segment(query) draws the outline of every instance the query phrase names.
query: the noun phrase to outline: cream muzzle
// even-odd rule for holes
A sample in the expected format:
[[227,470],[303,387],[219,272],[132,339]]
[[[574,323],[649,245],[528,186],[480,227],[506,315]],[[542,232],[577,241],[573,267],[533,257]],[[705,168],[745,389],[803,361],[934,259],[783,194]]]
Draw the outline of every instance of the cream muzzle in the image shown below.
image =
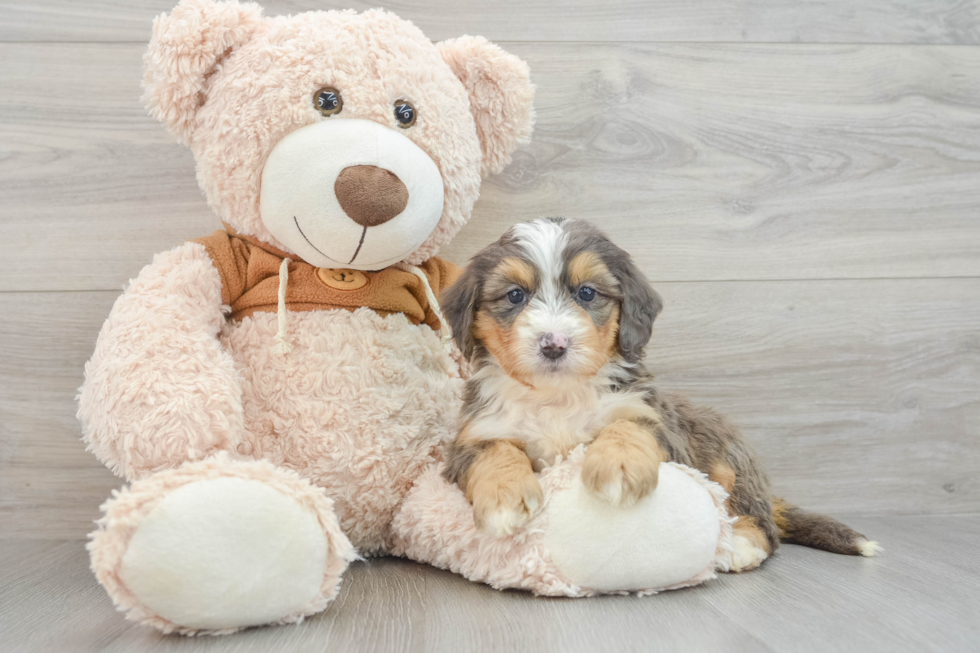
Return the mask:
[[424,243],[435,228],[442,216],[444,196],[443,181],[437,165],[422,149],[398,131],[369,120],[332,118],[297,129],[280,140],[269,155],[262,173],[260,207],[262,220],[273,236],[306,261],[318,267],[377,270],[399,262]]

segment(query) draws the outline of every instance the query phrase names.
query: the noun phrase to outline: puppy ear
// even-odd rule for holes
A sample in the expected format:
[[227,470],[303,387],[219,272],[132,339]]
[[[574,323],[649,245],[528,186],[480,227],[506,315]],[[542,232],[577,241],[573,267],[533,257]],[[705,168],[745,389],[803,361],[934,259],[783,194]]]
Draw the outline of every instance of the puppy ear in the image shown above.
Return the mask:
[[472,263],[464,271],[454,284],[442,293],[440,301],[442,310],[449,324],[455,341],[466,360],[470,359],[475,346],[472,327],[475,314],[477,301],[481,291],[479,276],[474,270]]
[[221,59],[248,40],[262,21],[261,7],[252,3],[239,4],[236,0],[217,2],[213,0],[182,0],[169,15],[162,14],[154,20],[152,37],[144,57],[143,102],[153,116],[165,124],[170,132],[183,144],[189,145],[192,138],[194,114],[205,101],[203,90],[208,77],[213,73]]
[[464,36],[438,43],[437,46],[443,58],[463,84],[469,96],[470,108],[475,120],[483,154],[482,169],[483,176],[500,172],[511,160],[511,156],[517,146],[529,141],[534,119],[533,105],[534,91],[527,64],[517,57],[506,52],[496,45],[479,36]]
[[619,282],[622,296],[619,330],[619,346],[622,355],[627,362],[636,363],[642,359],[644,349],[651,337],[654,320],[663,308],[663,299],[652,287],[644,275],[626,252],[621,251],[613,271]]

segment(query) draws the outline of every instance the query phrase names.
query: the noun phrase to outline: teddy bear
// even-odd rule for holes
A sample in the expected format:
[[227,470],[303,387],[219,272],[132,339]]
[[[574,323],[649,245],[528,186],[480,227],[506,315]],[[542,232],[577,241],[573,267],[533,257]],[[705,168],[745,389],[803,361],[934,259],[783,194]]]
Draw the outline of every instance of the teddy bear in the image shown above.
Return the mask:
[[195,157],[199,185],[224,228],[157,255],[126,287],[101,330],[79,394],[79,416],[87,448],[129,484],[109,499],[88,545],[93,573],[127,617],[169,633],[224,633],[248,626],[296,622],[323,609],[336,596],[346,568],[357,556],[400,555],[454,570],[473,580],[550,595],[582,596],[611,591],[651,591],[701,582],[723,566],[731,535],[722,490],[693,469],[665,465],[657,493],[631,509],[613,510],[584,495],[579,477],[582,450],[541,473],[545,507],[521,532],[501,539],[477,530],[463,494],[440,477],[443,447],[453,438],[466,365],[443,323],[437,297],[458,275],[457,267],[435,256],[470,217],[483,177],[500,172],[532,130],[534,93],[526,63],[479,36],[432,43],[413,24],[385,11],[319,11],[267,18],[255,3],[184,0],[170,13],[157,17],[145,62],[145,105]]

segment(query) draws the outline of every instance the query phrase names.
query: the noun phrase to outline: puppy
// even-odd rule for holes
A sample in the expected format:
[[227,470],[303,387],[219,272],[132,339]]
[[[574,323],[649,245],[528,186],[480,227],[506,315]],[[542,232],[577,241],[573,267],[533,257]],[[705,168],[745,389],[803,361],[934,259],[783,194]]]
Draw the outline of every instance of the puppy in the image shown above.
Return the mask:
[[673,461],[700,469],[729,492],[727,508],[736,519],[732,570],[745,571],[758,566],[777,549],[780,539],[843,554],[874,555],[878,545],[830,517],[808,513],[771,496],[768,480],[737,428],[712,410],[693,406],[684,398],[659,392],[641,360],[663,302],[627,254],[589,223],[575,220],[543,219],[514,226],[498,241],[477,254],[459,280],[444,295],[442,306],[462,353],[473,362],[474,372],[465,389],[458,437],[448,450],[444,478],[459,485],[472,505],[477,526],[496,535],[511,534],[533,516],[543,503],[542,490],[533,472],[584,443],[588,444],[581,480],[590,491],[616,505],[631,505],[656,490],[660,463]]

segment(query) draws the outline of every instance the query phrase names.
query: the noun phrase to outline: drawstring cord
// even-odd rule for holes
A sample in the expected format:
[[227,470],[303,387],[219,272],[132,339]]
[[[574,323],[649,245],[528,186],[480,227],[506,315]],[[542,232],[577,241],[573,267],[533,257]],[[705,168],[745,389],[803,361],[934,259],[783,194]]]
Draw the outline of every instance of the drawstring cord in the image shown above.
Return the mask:
[[287,314],[286,307],[286,292],[288,281],[288,266],[291,261],[288,257],[283,259],[279,272],[278,302],[277,311],[277,320],[278,326],[273,351],[283,355],[291,352],[291,347],[286,339]]
[[452,345],[453,339],[451,329],[441,310],[439,303],[432,289],[427,276],[419,267],[401,263],[395,266],[404,271],[409,272],[418,277],[422,284],[430,308],[440,323],[441,340],[448,353],[452,354]]
[[[442,311],[437,298],[431,287],[428,277],[419,267],[406,264],[399,264],[395,267],[412,274],[420,280],[430,308],[440,323],[440,333],[443,346],[452,359],[457,359],[458,355],[453,346],[452,331]],[[289,271],[288,266],[292,259],[284,258],[280,266],[279,273],[277,316],[277,329],[273,351],[283,355],[289,353],[292,349],[286,337],[287,329],[286,295]],[[457,363],[462,369],[464,362],[458,359]]]

